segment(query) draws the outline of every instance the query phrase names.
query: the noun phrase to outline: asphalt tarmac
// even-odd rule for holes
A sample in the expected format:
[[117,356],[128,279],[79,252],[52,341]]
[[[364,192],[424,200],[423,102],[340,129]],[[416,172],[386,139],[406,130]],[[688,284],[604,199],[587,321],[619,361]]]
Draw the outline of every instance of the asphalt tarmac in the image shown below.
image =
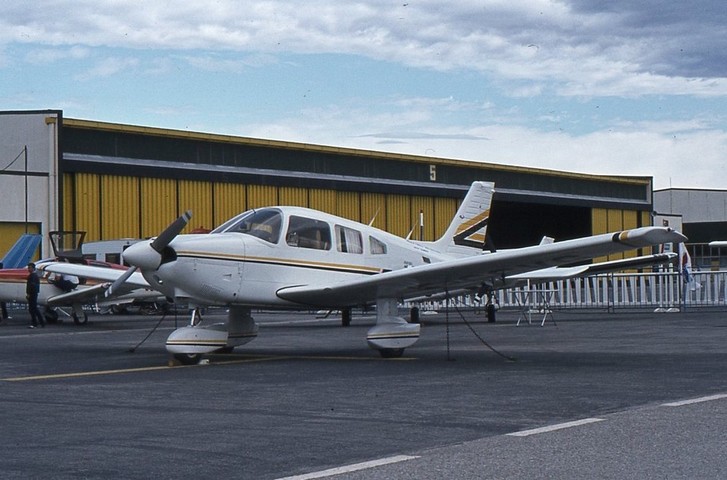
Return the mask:
[[[195,366],[171,366],[163,342],[176,323],[186,324],[186,317],[168,315],[144,343],[137,347],[161,317],[92,315],[87,326],[66,323],[30,330],[26,312],[12,310],[13,319],[0,324],[0,473],[2,479],[215,478],[264,479],[296,478],[391,479],[550,479],[554,478],[723,479],[727,470],[727,311],[692,311],[684,313],[574,311],[558,312],[541,327],[539,315],[517,327],[518,312],[499,312],[497,323],[487,323],[481,313],[463,312],[467,325],[456,311],[422,316],[422,338],[399,359],[383,359],[366,345],[365,336],[374,319],[355,315],[351,327],[341,327],[338,317],[318,318],[315,314],[258,313],[259,338],[231,354],[210,356],[207,363]],[[223,319],[222,313],[207,315],[207,322]]]

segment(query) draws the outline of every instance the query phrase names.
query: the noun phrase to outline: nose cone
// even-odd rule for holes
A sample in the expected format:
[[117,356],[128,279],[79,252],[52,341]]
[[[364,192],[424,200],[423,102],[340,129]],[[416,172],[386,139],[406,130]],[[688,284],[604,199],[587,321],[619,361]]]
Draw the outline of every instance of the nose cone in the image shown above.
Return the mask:
[[157,269],[161,262],[161,254],[152,248],[151,241],[142,241],[129,246],[123,253],[123,257],[124,261],[131,265],[139,268],[143,271],[152,271]]

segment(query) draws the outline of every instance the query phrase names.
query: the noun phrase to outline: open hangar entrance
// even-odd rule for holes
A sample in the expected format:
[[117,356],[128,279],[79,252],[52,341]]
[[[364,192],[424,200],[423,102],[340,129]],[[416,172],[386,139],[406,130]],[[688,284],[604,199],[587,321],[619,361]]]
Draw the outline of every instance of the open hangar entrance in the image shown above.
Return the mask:
[[494,248],[514,248],[538,244],[544,236],[552,237],[557,241],[592,235],[592,209],[585,206],[575,206],[501,200],[496,192],[491,211],[487,234]]

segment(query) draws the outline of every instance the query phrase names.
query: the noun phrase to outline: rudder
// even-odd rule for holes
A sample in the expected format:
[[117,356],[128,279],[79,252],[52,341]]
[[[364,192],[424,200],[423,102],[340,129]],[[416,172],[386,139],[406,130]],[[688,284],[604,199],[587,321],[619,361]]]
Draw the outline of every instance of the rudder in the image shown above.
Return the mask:
[[494,191],[494,182],[475,181],[471,186],[449,226],[441,238],[432,243],[432,247],[444,253],[466,255],[471,255],[479,253],[485,248],[486,232],[489,221],[491,204]]

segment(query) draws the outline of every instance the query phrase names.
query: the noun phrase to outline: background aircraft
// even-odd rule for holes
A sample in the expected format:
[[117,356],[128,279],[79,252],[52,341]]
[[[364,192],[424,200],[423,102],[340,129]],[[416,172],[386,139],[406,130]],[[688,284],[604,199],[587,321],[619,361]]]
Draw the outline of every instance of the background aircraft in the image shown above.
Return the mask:
[[34,256],[42,238],[40,234],[22,234],[15,243],[8,251],[1,261],[3,268],[9,269],[25,267],[31,260]]
[[[108,291],[113,282],[127,271],[126,267],[104,262],[92,261],[87,264],[75,264],[54,260],[42,260],[35,263],[41,280],[38,304],[44,307],[44,315],[51,324],[59,318],[55,307],[71,307],[70,315],[76,324],[85,324],[89,318],[82,306],[92,304],[100,306],[111,305],[122,305],[142,301],[153,301],[161,297],[160,293],[150,288],[145,279],[138,273],[130,277],[125,285],[109,296]],[[25,289],[28,272],[26,268],[0,270],[0,301],[10,303],[26,303]]]
[[[160,293],[150,288],[145,279],[139,274],[128,276],[126,282],[114,291],[110,288],[115,280],[124,275],[129,268],[108,262],[84,259],[81,253],[85,232],[50,232],[51,244],[57,257],[36,262],[41,281],[38,304],[45,307],[44,315],[51,324],[58,320],[57,307],[71,307],[70,315],[76,324],[87,323],[88,315],[82,306],[92,304],[99,306],[118,306],[142,301],[149,302],[160,299]],[[26,281],[28,274],[27,265],[41,239],[39,234],[30,239],[20,239],[10,251],[15,251],[13,264],[19,268],[6,268],[0,271],[0,302],[26,303],[25,293]]]
[[483,252],[494,183],[474,182],[448,229],[438,241],[430,242],[408,240],[366,225],[322,212],[300,207],[273,207],[251,210],[238,215],[206,235],[179,235],[192,215],[186,212],[156,238],[131,245],[124,253],[124,260],[140,270],[151,286],[171,298],[204,305],[224,305],[229,307],[228,321],[224,324],[202,325],[195,314],[190,325],[174,331],[167,340],[167,349],[183,362],[197,361],[200,355],[218,350],[229,350],[254,338],[258,329],[251,314],[252,307],[305,309],[314,308],[341,308],[345,311],[354,306],[376,304],[376,325],[367,332],[367,343],[386,357],[397,356],[419,339],[420,325],[406,321],[397,314],[400,300],[466,289],[494,288],[507,277],[561,265],[570,265],[597,257],[663,243],[684,241],[684,235],[664,227],[646,227],[578,239],[494,252]]

